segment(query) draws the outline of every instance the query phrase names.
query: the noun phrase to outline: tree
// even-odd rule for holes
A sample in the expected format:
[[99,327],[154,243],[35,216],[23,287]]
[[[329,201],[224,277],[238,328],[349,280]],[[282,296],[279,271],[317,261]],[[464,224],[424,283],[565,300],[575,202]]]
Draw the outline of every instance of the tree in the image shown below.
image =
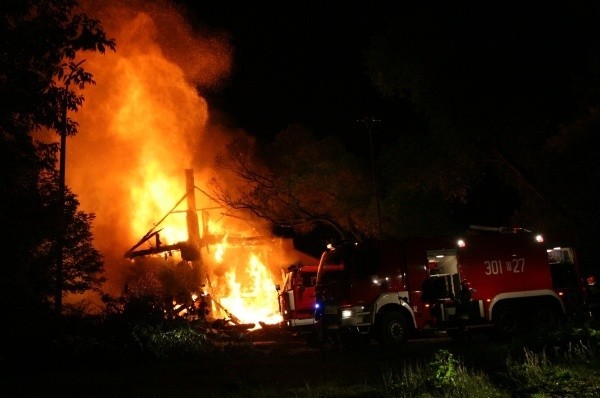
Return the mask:
[[[367,160],[351,154],[341,142],[331,136],[318,139],[310,131],[299,125],[292,125],[277,135],[274,142],[260,145],[250,137],[243,137],[233,141],[217,158],[220,177],[211,179],[209,196],[230,210],[242,211],[254,217],[268,221],[278,232],[291,230],[295,237],[311,236],[329,240],[360,240],[380,238],[371,170]],[[390,149],[378,160],[383,166],[377,183],[381,185],[383,238],[400,238],[418,235],[445,234],[456,231],[445,196],[431,186],[430,179],[412,179],[424,165],[419,157],[424,149],[413,146],[414,151],[410,157],[396,158],[397,153]]]
[[[99,21],[77,12],[78,2],[74,0],[7,0],[0,4],[0,181],[3,188],[0,194],[0,235],[3,239],[2,296],[0,300],[5,318],[14,320],[14,337],[23,337],[23,327],[45,315],[49,283],[51,263],[38,263],[49,242],[56,239],[54,224],[63,208],[57,209],[56,198],[50,201],[43,173],[54,173],[59,147],[54,143],[45,143],[35,138],[35,133],[41,130],[66,131],[69,136],[76,133],[77,125],[64,116],[64,110],[77,111],[83,102],[83,96],[74,90],[94,83],[93,77],[82,68],[82,61],[76,62],[77,55],[85,51],[98,51],[102,53],[107,49],[115,50],[115,41],[107,38]],[[75,210],[78,204],[74,195],[68,194],[65,208],[69,212],[71,221],[66,238],[78,242],[68,254],[79,258],[68,260],[69,264],[90,266],[89,272],[99,271],[97,252],[92,251],[89,227],[93,216]],[[78,281],[82,274],[73,272],[67,289],[78,290],[81,286]],[[92,286],[101,280],[92,276],[84,286]]]
[[427,6],[408,5],[373,41],[366,57],[373,81],[384,95],[408,97],[428,122],[428,135],[422,135],[430,150],[422,153],[428,168],[419,176],[434,183],[445,194],[465,199],[471,187],[481,179],[483,170],[495,169],[495,173],[518,190],[523,196],[550,204],[556,214],[561,212],[549,192],[543,192],[540,187],[538,161],[543,161],[545,144],[557,131],[557,127],[571,118],[578,107],[577,93],[573,89],[573,78],[582,72],[583,60],[596,48],[588,37],[595,37],[598,12],[587,3],[535,6],[511,2],[473,3],[459,2],[434,2]]
[[[101,253],[94,248],[91,227],[94,215],[78,210],[79,204],[77,197],[67,187],[66,198],[64,208],[66,230],[64,237],[63,265],[64,269],[62,287],[63,293],[79,294],[91,291],[100,292],[102,283],[107,279],[103,276],[104,266]],[[48,210],[48,217],[49,225],[44,227],[48,233],[34,251],[35,265],[38,271],[32,274],[42,276],[35,285],[39,288],[38,296],[41,302],[48,300],[48,295],[56,290],[56,269],[48,264],[55,264],[55,242],[57,234],[62,232],[59,228],[59,218],[63,211],[63,205],[57,201],[58,178],[55,172],[45,172],[40,175],[39,191]]]
[[347,152],[341,143],[330,137],[316,139],[312,133],[299,125],[293,125],[280,133],[273,142],[260,147],[249,137],[239,138],[233,141],[217,159],[217,166],[223,172],[222,176],[211,181],[209,196],[228,208],[249,213],[253,216],[269,221],[274,227],[285,228],[304,235],[320,226],[336,232],[338,239],[360,239],[376,236],[377,226],[371,180],[367,172],[368,168]]
[[452,181],[445,179],[443,174],[430,167],[430,159],[427,154],[432,150],[429,142],[419,135],[406,135],[402,139],[386,148],[378,159],[382,202],[381,206],[383,217],[383,230],[387,236],[397,237],[432,236],[442,236],[459,233],[465,228],[453,213],[453,209],[460,205],[462,193],[455,194],[461,190],[453,185],[461,182],[457,178]]
[[518,197],[511,222],[516,226],[542,229],[548,232],[571,232],[579,236],[579,242],[589,241],[600,232],[595,224],[599,195],[590,189],[600,172],[597,157],[592,150],[597,129],[597,113],[600,90],[597,68],[599,12],[595,2],[528,3],[516,2],[457,2],[434,1],[426,5],[409,3],[396,13],[388,10],[389,22],[374,39],[365,57],[372,80],[384,95],[408,98],[427,122],[426,131],[401,139],[412,144],[392,146],[388,159],[414,159],[413,154],[418,153],[417,168],[404,165],[405,180],[448,199],[464,201],[467,205],[476,186],[489,177],[504,189],[514,191]]

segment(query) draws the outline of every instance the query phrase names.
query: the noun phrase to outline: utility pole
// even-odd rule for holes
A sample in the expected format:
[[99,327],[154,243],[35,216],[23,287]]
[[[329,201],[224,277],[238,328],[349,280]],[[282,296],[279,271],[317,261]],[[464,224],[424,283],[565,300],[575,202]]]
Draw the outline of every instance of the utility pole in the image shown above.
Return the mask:
[[60,145],[58,202],[60,209],[59,222],[58,220],[59,227],[56,245],[56,275],[55,298],[55,311],[58,318],[62,315],[63,269],[64,263],[63,255],[67,230],[66,207],[65,200],[66,192],[66,140],[68,133],[68,117],[67,117],[69,102],[69,86],[74,77],[78,83],[77,75],[82,73],[80,66],[86,61],[83,60],[78,63],[70,66],[71,70],[70,74],[66,77],[65,82],[62,113],[62,128],[60,134]]
[[56,246],[56,270],[55,303],[55,309],[57,317],[61,317],[62,311],[63,268],[63,255],[65,242],[66,226],[65,182],[66,176],[66,139],[68,131],[68,121],[67,116],[68,106],[69,86],[72,74],[65,80],[65,86],[62,113],[62,129],[60,135],[60,147],[58,201],[60,208],[60,212],[58,224],[59,226]]
[[369,135],[370,152],[372,175],[372,180],[374,195],[376,202],[376,211],[378,228],[379,238],[383,237],[382,236],[382,229],[380,209],[380,201],[376,173],[375,158],[374,154],[373,137],[372,130],[374,123],[381,121],[376,119],[372,117],[364,117],[363,120],[368,131]]

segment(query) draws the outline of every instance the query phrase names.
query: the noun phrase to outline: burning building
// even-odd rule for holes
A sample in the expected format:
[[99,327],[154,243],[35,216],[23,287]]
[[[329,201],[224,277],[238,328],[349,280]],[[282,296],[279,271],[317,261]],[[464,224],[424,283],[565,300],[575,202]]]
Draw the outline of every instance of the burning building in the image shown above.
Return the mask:
[[[189,198],[184,179],[184,170],[191,170],[195,187],[202,187],[216,173],[212,166],[215,156],[235,135],[246,134],[240,131],[231,132],[211,120],[208,104],[201,92],[222,83],[230,74],[233,51],[225,33],[207,30],[197,31],[188,24],[175,5],[156,1],[120,1],[94,2],[90,0],[83,3],[84,13],[101,20],[108,36],[117,39],[117,52],[102,54],[84,54],[86,66],[98,83],[86,89],[84,105],[77,114],[70,115],[79,125],[78,135],[68,139],[66,176],[68,185],[77,193],[83,210],[96,214],[93,229],[96,245],[104,257],[108,281],[105,288],[107,294],[119,295],[135,273],[132,268],[148,263],[167,268],[188,266],[201,274],[189,274],[198,278],[197,292],[205,288],[229,311],[244,322],[276,321],[278,313],[275,285],[279,276],[279,266],[293,262],[278,239],[253,240],[248,238],[267,235],[256,221],[233,217],[204,195],[196,195],[194,207],[198,214],[198,227],[190,236],[189,211],[181,197]],[[198,257],[186,259],[177,244],[190,241],[198,243]],[[144,256],[131,254],[141,250],[150,250]]]

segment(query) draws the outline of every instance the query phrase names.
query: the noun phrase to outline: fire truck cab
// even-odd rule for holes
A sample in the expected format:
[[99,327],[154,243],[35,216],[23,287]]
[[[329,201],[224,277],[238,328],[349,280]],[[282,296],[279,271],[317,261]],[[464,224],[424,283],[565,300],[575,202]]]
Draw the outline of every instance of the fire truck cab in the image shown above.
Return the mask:
[[420,238],[400,241],[393,240],[356,243],[347,243],[323,252],[319,266],[316,289],[315,330],[316,340],[321,341],[325,335],[337,334],[341,340],[366,342],[373,338],[385,345],[389,346],[402,344],[417,331],[423,331],[432,325],[434,320],[430,312],[421,298],[421,285],[429,277],[426,265],[426,251],[432,249],[452,246],[452,240],[445,238]]

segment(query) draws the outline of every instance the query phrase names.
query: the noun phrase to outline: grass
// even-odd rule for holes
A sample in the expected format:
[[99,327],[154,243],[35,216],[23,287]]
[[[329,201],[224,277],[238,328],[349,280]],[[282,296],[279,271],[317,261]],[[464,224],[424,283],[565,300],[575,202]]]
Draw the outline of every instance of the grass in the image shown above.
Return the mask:
[[36,351],[19,356],[30,361],[23,367],[13,366],[17,358],[3,358],[6,366],[0,374],[0,385],[4,391],[15,391],[14,396],[47,397],[62,396],[67,391],[77,391],[80,397],[221,397],[225,398],[252,397],[382,397],[445,397],[449,398],[480,397],[540,398],[561,397],[600,397],[600,333],[597,328],[586,326],[571,326],[545,333],[535,332],[510,342],[500,343],[486,338],[430,344],[414,344],[396,352],[374,348],[362,351],[320,354],[318,350],[293,352],[281,348],[268,351],[259,348],[244,334],[224,340],[205,334],[192,324],[163,322],[153,323],[140,322],[124,327],[101,329],[106,326],[95,324],[77,328],[75,334],[64,333],[47,340],[50,345],[45,352],[39,352],[40,344],[36,345]]
[[[379,381],[356,380],[352,385],[339,380],[331,380],[321,383],[307,383],[303,386],[287,389],[284,395],[288,397],[323,398],[332,397],[431,398],[437,397],[454,398],[497,398],[528,397],[543,398],[596,397],[600,396],[600,369],[597,352],[581,344],[572,344],[568,350],[559,355],[555,355],[556,363],[551,362],[548,355],[544,351],[537,353],[523,347],[523,359],[508,358],[504,363],[505,371],[499,376],[491,376],[482,371],[467,369],[462,362],[447,350],[438,350],[431,361],[426,363],[406,364],[399,366],[382,366]],[[212,396],[235,398],[239,397],[262,398],[281,397],[282,389],[270,387],[256,389],[244,389],[224,395],[220,392]]]
[[[372,397],[393,398],[414,397],[421,398],[432,397],[461,398],[526,397],[543,398],[600,397],[600,334],[596,328],[568,326],[545,334],[536,332],[505,344],[494,343],[487,340],[450,345],[453,351],[438,348],[430,355],[422,353],[425,359],[407,360],[405,351],[405,360],[381,365],[379,378],[354,379],[350,384],[346,378],[334,379],[319,383],[310,383],[286,390],[286,397]],[[245,390],[229,397],[272,397],[281,396],[281,389],[267,388]],[[465,362],[471,363],[466,367]]]

